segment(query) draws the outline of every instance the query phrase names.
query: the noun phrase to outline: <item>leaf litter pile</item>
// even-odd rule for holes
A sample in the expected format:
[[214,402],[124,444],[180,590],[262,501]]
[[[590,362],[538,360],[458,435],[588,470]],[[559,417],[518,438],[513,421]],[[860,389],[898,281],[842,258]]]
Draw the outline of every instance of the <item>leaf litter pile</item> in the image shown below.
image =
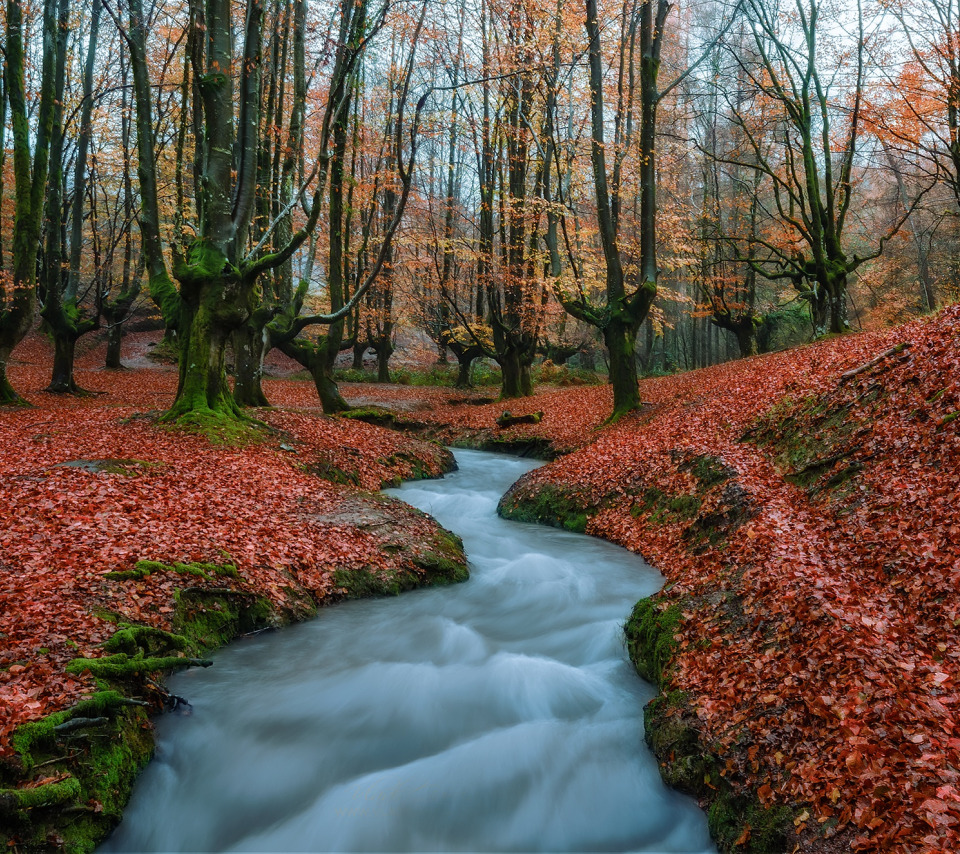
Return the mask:
[[[704,747],[717,756],[729,781],[753,791],[763,805],[790,804],[804,850],[960,851],[960,643],[960,306],[927,321],[640,383],[645,410],[602,428],[611,403],[607,388],[548,389],[509,405],[513,415],[544,413],[541,422],[497,430],[504,404],[447,389],[355,385],[345,390],[350,401],[381,404],[426,436],[485,444],[547,440],[566,455],[526,476],[507,498],[525,502],[558,490],[588,516],[587,531],[640,552],[668,578],[659,607],[679,606],[681,615],[665,687],[684,691]],[[96,616],[98,607],[160,626],[180,578],[162,572],[140,581],[105,582],[105,573],[134,566],[136,560],[234,562],[241,583],[282,601],[292,578],[319,600],[337,595],[332,569],[385,561],[372,532],[322,522],[345,496],[410,473],[409,450],[433,447],[369,425],[319,417],[311,383],[274,380],[266,385],[268,397],[283,408],[263,416],[286,437],[236,449],[167,431],[134,414],[169,405],[176,375],[153,368],[124,374],[80,371],[80,383],[108,393],[76,402],[42,394],[49,359],[36,339],[16,352],[12,380],[40,407],[1,415],[3,489],[0,612],[2,638],[0,752],[16,723],[65,707],[90,688],[62,671],[66,660],[94,652],[113,628]],[[308,462],[357,473],[358,484],[337,485],[307,472]],[[139,462],[113,472],[65,462],[93,459]]]

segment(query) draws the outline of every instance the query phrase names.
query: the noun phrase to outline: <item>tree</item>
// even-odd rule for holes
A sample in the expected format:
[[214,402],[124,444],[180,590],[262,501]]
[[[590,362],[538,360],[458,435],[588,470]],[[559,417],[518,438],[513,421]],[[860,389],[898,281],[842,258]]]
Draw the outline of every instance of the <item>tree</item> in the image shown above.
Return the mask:
[[40,83],[40,99],[35,123],[31,123],[25,84],[24,14],[20,0],[8,0],[5,33],[4,82],[11,115],[15,190],[15,216],[11,247],[12,269],[0,275],[0,403],[22,403],[23,399],[12,387],[5,373],[11,352],[32,326],[36,307],[36,263],[43,218],[56,97],[55,84],[57,66],[59,62],[57,33],[60,8],[66,9],[67,0],[45,0],[43,7],[42,39],[43,43]]
[[[773,281],[788,280],[810,308],[815,334],[847,332],[847,285],[849,277],[864,263],[879,256],[890,237],[897,232],[910,213],[909,208],[864,254],[850,253],[847,234],[852,202],[856,196],[858,148],[864,123],[863,101],[866,76],[867,40],[862,9],[858,2],[854,44],[835,45],[836,30],[821,19],[825,6],[817,0],[795,0],[791,8],[782,10],[764,0],[748,0],[747,6],[754,47],[749,57],[732,51],[732,60],[749,80],[755,96],[729,107],[750,148],[750,159],[729,161],[761,172],[771,183],[775,216],[787,233],[782,241],[755,236],[751,241],[763,252],[762,257],[746,260],[757,273]],[[840,64],[837,70],[824,75],[819,57],[830,45]],[[776,108],[768,125],[755,128],[753,116],[768,104]]]
[[[568,212],[559,173],[554,184],[548,175],[544,183],[544,199],[554,220],[546,234],[556,296],[568,313],[601,331],[608,354],[614,418],[640,407],[636,353],[636,337],[657,295],[658,274],[657,129],[658,111],[668,96],[695,70],[719,35],[710,40],[701,57],[663,88],[659,81],[668,18],[673,6],[666,0],[630,0],[621,6],[619,35],[614,63],[616,100],[612,110],[606,106],[603,44],[598,0],[587,0],[584,24],[587,33],[591,127],[590,142],[597,230],[604,262],[604,288],[599,297],[592,295],[565,237],[566,253],[575,288],[563,287],[561,272],[563,265],[558,233]],[[625,163],[632,157],[639,199],[631,251],[626,251],[623,233]],[[547,138],[552,150],[552,168],[560,172],[555,120],[559,58],[559,39],[555,40],[553,80],[548,85]],[[606,137],[611,113],[613,122],[613,139],[609,144]]]
[[55,350],[51,381],[47,391],[76,394],[81,392],[74,379],[74,359],[76,343],[79,338],[97,327],[99,318],[97,312],[83,316],[78,299],[80,284],[84,210],[86,197],[87,161],[91,132],[93,104],[93,81],[98,41],[101,5],[100,0],[92,0],[87,51],[83,72],[79,127],[73,177],[69,250],[69,259],[64,258],[65,225],[62,220],[65,207],[61,198],[66,179],[63,173],[65,136],[64,101],[68,23],[65,5],[58,20],[58,59],[55,86],[57,94],[50,159],[51,165],[47,194],[46,245],[44,272],[44,302],[41,314],[52,336]]

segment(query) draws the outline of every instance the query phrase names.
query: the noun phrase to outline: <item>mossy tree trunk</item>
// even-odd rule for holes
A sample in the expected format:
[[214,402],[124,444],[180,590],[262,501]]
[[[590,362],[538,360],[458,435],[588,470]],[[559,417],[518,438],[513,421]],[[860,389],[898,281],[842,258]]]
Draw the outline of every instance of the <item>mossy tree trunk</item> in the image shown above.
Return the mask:
[[232,340],[235,363],[235,381],[233,396],[238,405],[244,407],[258,407],[270,405],[262,387],[263,364],[271,343],[270,333],[267,324],[274,314],[269,305],[259,305],[251,312],[250,316],[239,328],[234,331]]
[[93,102],[93,78],[100,18],[101,4],[94,4],[91,11],[89,40],[82,84],[83,96],[73,182],[72,222],[68,265],[64,263],[62,189],[64,185],[64,136],[63,97],[65,82],[65,62],[69,24],[67,4],[62,2],[58,17],[57,62],[55,80],[57,99],[54,115],[51,150],[46,225],[47,250],[45,254],[45,300],[42,315],[53,338],[55,351],[51,382],[46,391],[58,393],[83,394],[74,377],[75,345],[79,338],[98,327],[98,316],[84,316],[78,301],[83,230],[83,210],[86,193],[86,163],[90,137]]
[[[542,195],[548,203],[546,239],[555,294],[566,312],[601,331],[608,353],[610,379],[613,395],[612,420],[640,407],[635,340],[657,294],[657,181],[656,136],[657,109],[664,94],[658,88],[661,52],[670,2],[657,0],[641,4],[633,17],[624,20],[618,47],[620,54],[616,106],[612,113],[614,132],[612,143],[605,141],[609,115],[605,112],[604,71],[597,0],[587,0],[585,23],[588,45],[589,84],[591,95],[591,160],[597,207],[597,226],[606,266],[604,301],[591,302],[583,283],[581,265],[571,256],[569,266],[578,285],[574,293],[565,292],[560,285],[562,265],[558,234],[561,217],[554,202],[563,201],[561,182],[553,180],[552,169],[560,167],[552,144],[547,145]],[[640,250],[637,269],[628,282],[618,236],[620,232],[622,164],[628,153],[636,157],[639,177],[640,205],[636,228]],[[560,67],[560,14],[553,44],[552,80],[548,85],[548,100],[545,112],[546,139],[553,139],[557,110],[557,89]],[[607,151],[612,152],[613,170],[608,169]],[[638,133],[634,116],[638,111],[640,119]]]
[[57,40],[58,0],[45,0],[43,7],[43,46],[40,76],[40,103],[33,122],[26,98],[23,8],[18,0],[7,0],[4,76],[12,129],[14,177],[15,182],[14,223],[11,245],[12,264],[9,277],[0,277],[0,302],[4,306],[0,316],[0,404],[23,403],[22,399],[12,386],[7,376],[8,360],[13,350],[31,328],[35,316],[36,298],[36,261],[43,214],[55,103],[55,70],[57,59]]

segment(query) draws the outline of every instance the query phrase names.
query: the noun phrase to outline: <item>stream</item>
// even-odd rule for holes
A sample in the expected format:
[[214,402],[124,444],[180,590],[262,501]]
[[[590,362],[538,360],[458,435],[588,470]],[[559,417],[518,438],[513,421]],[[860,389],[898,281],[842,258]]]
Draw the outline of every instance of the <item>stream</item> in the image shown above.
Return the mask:
[[636,675],[626,655],[621,628],[636,600],[659,589],[663,578],[634,554],[595,538],[496,518],[496,503],[512,482],[538,463],[472,451],[456,451],[460,470],[440,480],[409,483],[388,492],[427,512],[464,539],[472,576],[465,584],[337,605],[310,622],[235,643],[215,653],[213,668],[182,672],[168,679],[169,690],[190,700],[192,714],[163,716],[156,721],[157,755],[138,781],[121,825],[98,851],[595,851],[714,852],[703,815],[693,800],[666,788],[643,738],[642,709],[655,690]]

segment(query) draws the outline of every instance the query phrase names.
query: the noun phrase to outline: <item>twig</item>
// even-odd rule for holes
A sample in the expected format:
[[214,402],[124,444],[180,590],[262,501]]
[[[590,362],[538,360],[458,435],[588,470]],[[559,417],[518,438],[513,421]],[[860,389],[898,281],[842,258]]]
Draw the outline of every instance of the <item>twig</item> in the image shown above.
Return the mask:
[[900,353],[912,346],[912,342],[903,342],[884,351],[869,361],[858,367],[842,374],[840,378],[841,383],[853,378],[869,370],[887,357]]

